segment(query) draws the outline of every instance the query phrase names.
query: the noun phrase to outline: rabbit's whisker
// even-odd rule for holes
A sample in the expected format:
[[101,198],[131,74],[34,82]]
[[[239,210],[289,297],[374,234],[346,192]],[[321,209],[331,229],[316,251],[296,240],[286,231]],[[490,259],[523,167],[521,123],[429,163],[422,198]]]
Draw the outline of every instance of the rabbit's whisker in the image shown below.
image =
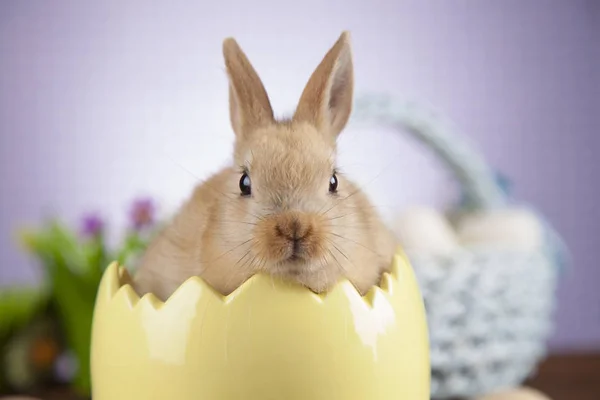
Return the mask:
[[240,207],[234,200],[238,197],[233,198],[222,192],[214,187],[208,183],[206,179],[201,179],[188,169],[186,168],[175,160],[171,158],[171,160],[181,168],[192,176],[197,182],[197,183],[207,187],[222,195],[226,199],[228,200],[230,204],[234,206],[237,210],[245,213],[258,219],[258,220],[262,220],[263,218],[252,213]]
[[360,186],[350,194],[348,196],[338,199],[331,208],[330,208],[322,215],[326,215],[328,213],[340,204],[352,197],[358,193],[362,192],[363,189],[378,179],[391,165],[397,159],[394,158],[384,166],[375,177],[363,185]]
[[372,249],[368,247],[363,244],[352,239],[350,239],[346,237],[332,232],[330,234],[344,240],[346,240],[362,247],[372,252],[373,254],[378,255],[378,253]]
[[248,225],[257,226],[258,224],[253,222],[243,221],[234,221],[222,220],[218,222],[226,223],[239,224],[244,224]]
[[327,249],[328,252],[331,256],[339,268],[339,270],[343,273],[345,273],[345,269],[344,268],[337,258],[331,250],[332,249]]
[[253,238],[251,238],[247,240],[242,242],[228,250],[219,256],[212,260],[205,262],[200,262],[203,264],[211,264],[201,272],[203,273],[208,270],[211,266],[215,265],[215,261],[216,261],[225,256],[229,254],[243,246],[251,242],[250,247],[252,247]]
[[[243,256],[239,258],[237,262],[233,265],[234,268],[238,266],[242,260],[243,262],[238,269],[243,270],[244,270],[246,266],[251,266],[254,261],[256,257],[249,257],[248,256],[251,255],[251,249],[248,249]],[[230,276],[225,285],[227,287],[229,286],[235,277],[240,276],[236,274],[234,274]],[[243,261],[247,256],[248,257],[249,258],[245,261]]]

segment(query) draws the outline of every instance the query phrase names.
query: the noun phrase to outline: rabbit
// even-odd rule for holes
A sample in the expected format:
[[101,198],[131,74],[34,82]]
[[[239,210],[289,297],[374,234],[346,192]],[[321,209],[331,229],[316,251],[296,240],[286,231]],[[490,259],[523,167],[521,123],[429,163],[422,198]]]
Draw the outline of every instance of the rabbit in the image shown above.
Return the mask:
[[336,164],[336,139],[345,127],[351,114],[353,99],[353,65],[349,33],[344,31],[312,74],[302,93],[296,110],[291,118],[276,120],[267,94],[261,80],[235,39],[229,37],[223,41],[223,52],[229,83],[229,100],[230,122],[235,134],[234,163],[198,185],[167,227],[150,244],[142,258],[134,278],[134,286],[141,295],[151,292],[164,301],[190,276],[199,276],[223,295],[231,293],[252,275],[261,272],[296,282],[317,293],[325,292],[343,278],[348,279],[362,295],[379,281],[381,274],[390,267],[398,241],[361,189],[340,172]]

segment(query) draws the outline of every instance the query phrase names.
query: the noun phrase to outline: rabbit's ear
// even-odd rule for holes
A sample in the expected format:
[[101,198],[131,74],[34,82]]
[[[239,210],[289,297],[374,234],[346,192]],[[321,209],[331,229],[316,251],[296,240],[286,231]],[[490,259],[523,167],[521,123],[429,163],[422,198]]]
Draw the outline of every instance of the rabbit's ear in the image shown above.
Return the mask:
[[318,129],[331,135],[335,138],[343,129],[347,123],[351,113],[353,97],[353,66],[349,32],[343,32],[335,44],[326,55],[309,80],[301,96],[298,107],[293,120],[310,122]]
[[223,54],[229,79],[229,93],[230,115],[232,127],[237,136],[240,137],[257,128],[268,124],[274,122],[273,111],[268,96],[261,80],[246,56],[234,38],[226,38],[223,43]]

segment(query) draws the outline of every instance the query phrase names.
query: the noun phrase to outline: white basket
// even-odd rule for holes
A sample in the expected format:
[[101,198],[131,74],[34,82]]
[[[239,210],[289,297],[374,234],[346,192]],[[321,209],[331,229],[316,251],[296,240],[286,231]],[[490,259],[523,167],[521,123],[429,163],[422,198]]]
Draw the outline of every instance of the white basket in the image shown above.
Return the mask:
[[[446,256],[437,256],[408,253],[420,283],[427,310],[430,335],[432,378],[432,398],[439,399],[477,396],[502,388],[518,386],[533,372],[546,351],[546,342],[551,332],[557,279],[565,250],[560,240],[550,227],[546,226],[547,240],[546,247],[536,252],[490,250],[470,251],[465,249]],[[398,105],[385,96],[366,96],[359,100],[355,109],[355,119],[376,122],[409,132],[432,149],[454,174],[461,185],[463,196],[460,212],[503,208],[509,205],[506,193],[499,184],[494,173],[485,162],[464,140],[449,129],[449,125],[431,112],[410,104]]]

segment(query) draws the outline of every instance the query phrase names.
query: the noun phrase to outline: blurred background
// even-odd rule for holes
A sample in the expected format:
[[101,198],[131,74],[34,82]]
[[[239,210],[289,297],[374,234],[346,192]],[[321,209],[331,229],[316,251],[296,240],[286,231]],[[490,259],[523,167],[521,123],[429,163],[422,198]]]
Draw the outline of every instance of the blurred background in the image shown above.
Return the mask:
[[[105,241],[119,245],[136,208],[144,208],[139,199],[152,198],[154,218],[171,213],[186,197],[195,183],[229,162],[233,135],[229,124],[227,83],[221,52],[222,39],[235,36],[263,80],[277,115],[291,114],[309,76],[342,30],[351,30],[358,92],[385,92],[398,98],[431,105],[443,112],[484,155],[488,162],[512,180],[516,198],[534,205],[562,235],[572,254],[572,265],[559,284],[555,328],[549,344],[553,354],[600,352],[600,272],[597,253],[600,235],[600,191],[598,187],[600,135],[600,4],[597,0],[546,1],[315,1],[282,2],[269,0],[204,2],[114,1],[3,1],[0,9],[0,287],[39,285],[45,277],[37,259],[17,245],[17,232],[25,226],[39,226],[46,218],[56,216],[67,226],[79,227],[83,215],[91,212],[107,226]],[[351,126],[341,138],[341,165],[360,182],[370,182],[366,189],[383,214],[392,218],[403,208],[417,203],[440,207],[457,196],[455,182],[428,151],[410,138],[385,129],[361,129]]]

